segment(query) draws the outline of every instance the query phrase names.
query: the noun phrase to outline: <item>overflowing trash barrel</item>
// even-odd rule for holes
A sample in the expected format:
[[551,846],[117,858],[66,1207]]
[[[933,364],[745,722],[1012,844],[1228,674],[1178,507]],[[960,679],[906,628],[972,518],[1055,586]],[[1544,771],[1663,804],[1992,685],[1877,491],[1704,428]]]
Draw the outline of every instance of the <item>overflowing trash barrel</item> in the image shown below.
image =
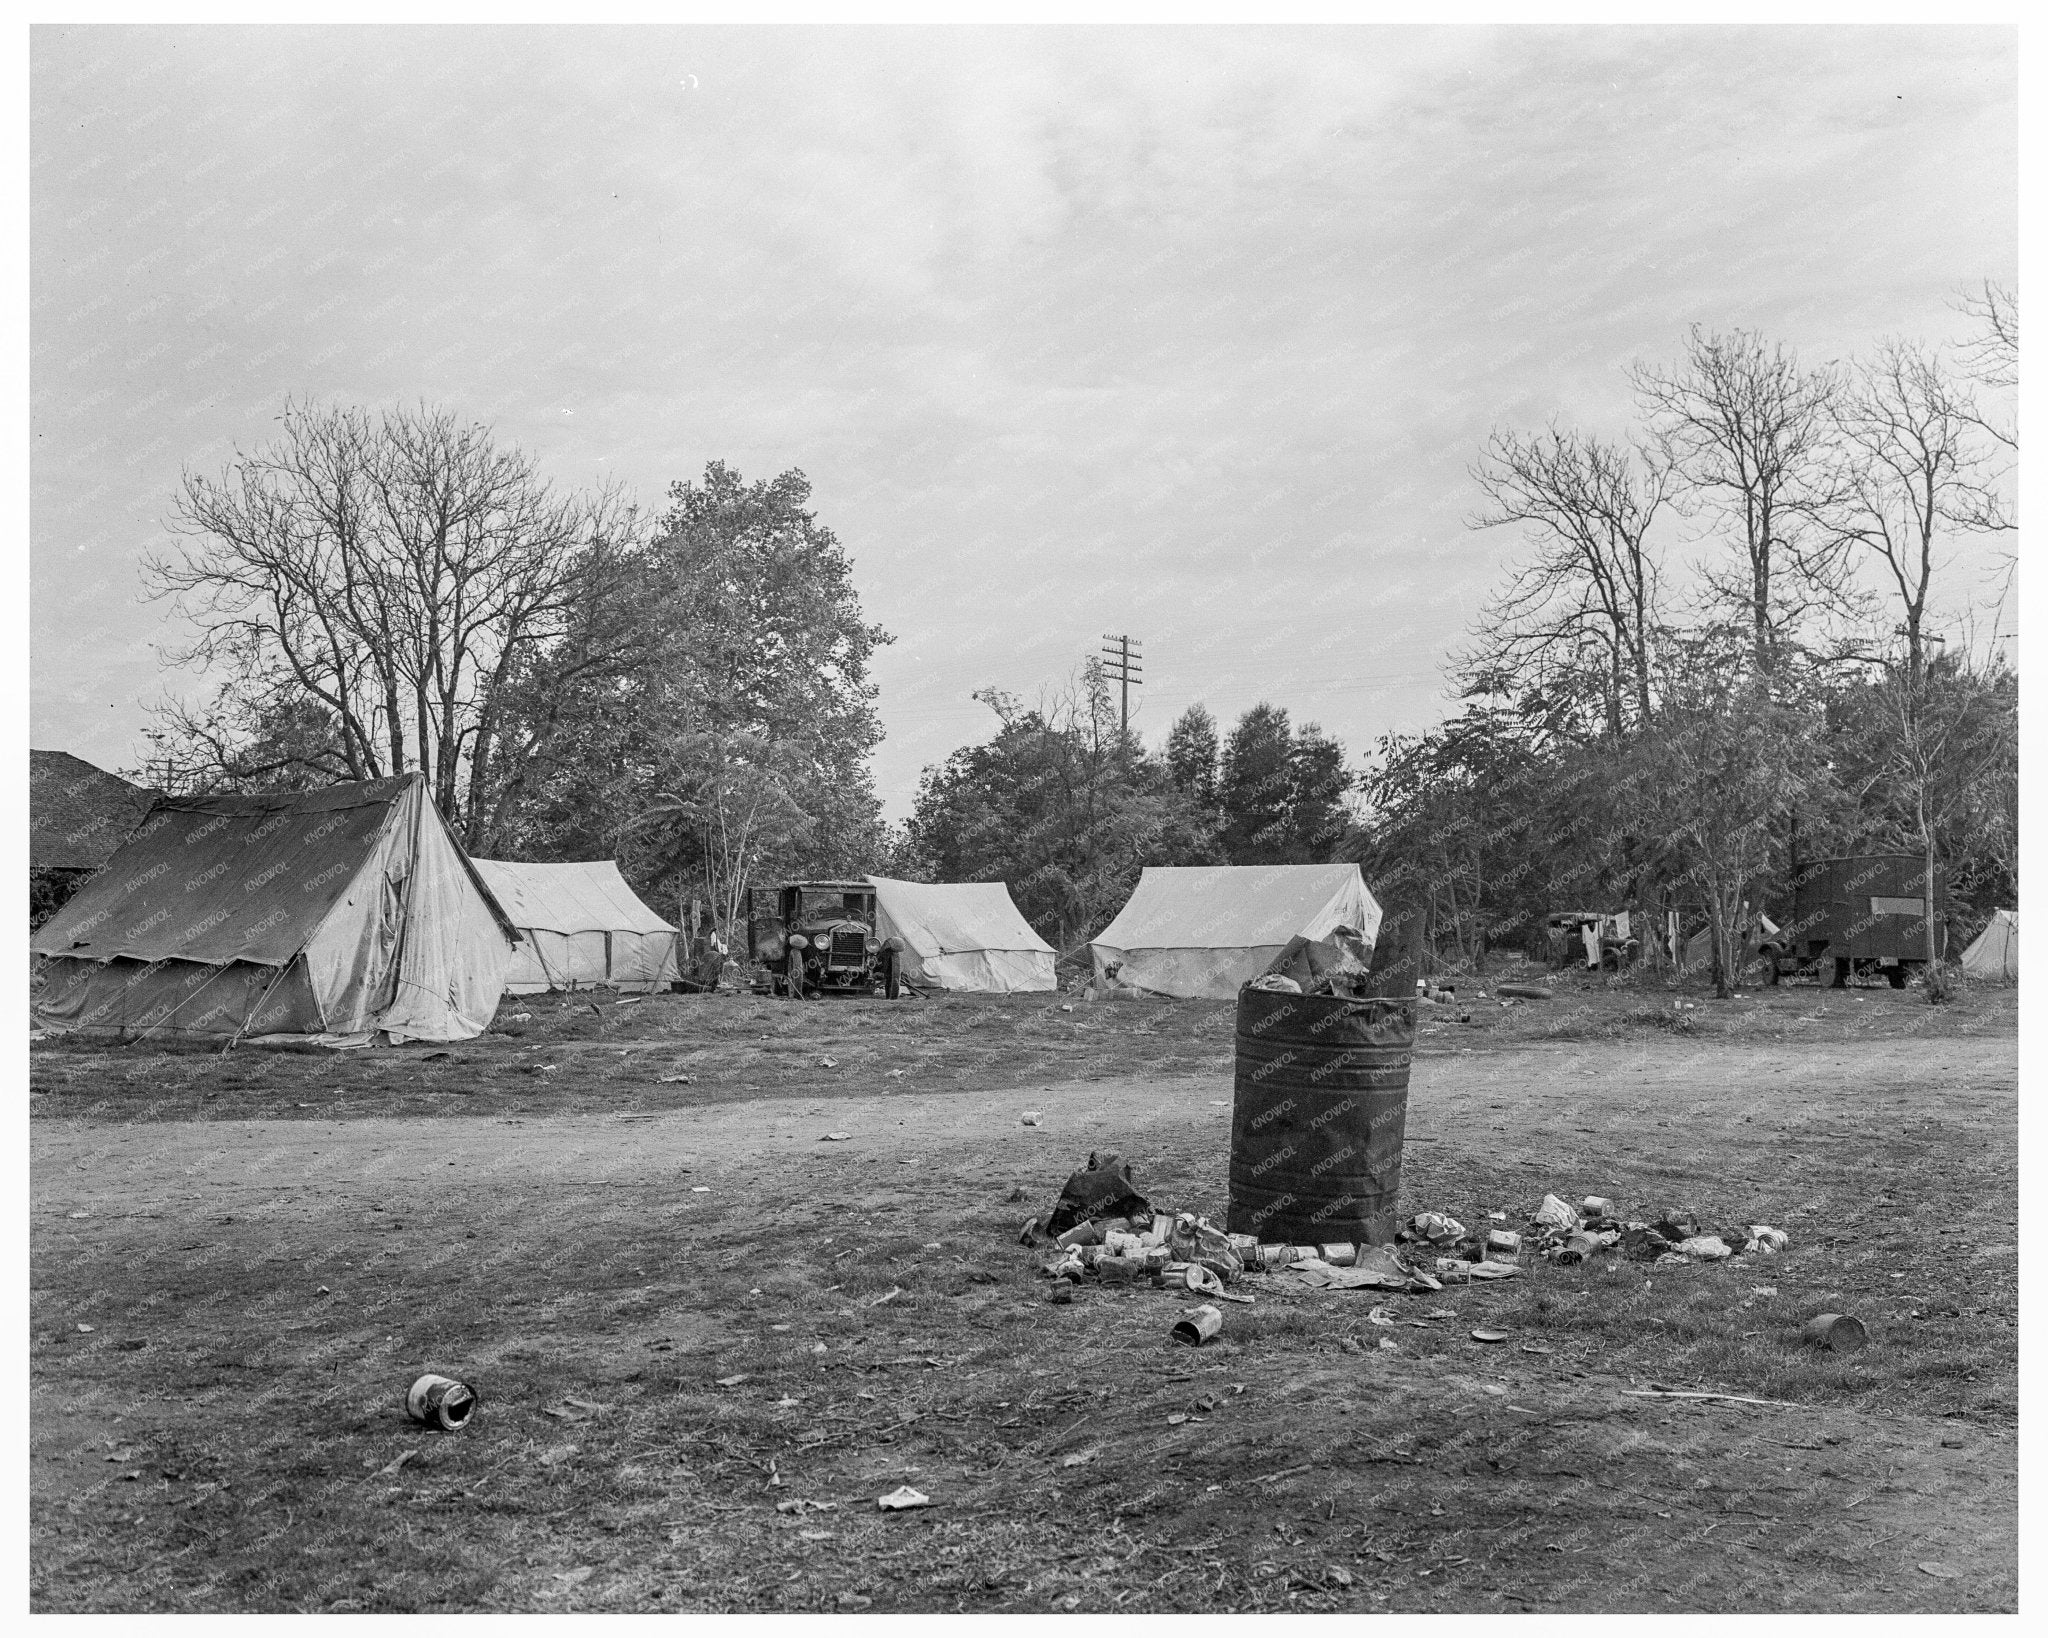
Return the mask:
[[1287,993],[1246,986],[1238,995],[1228,1228],[1263,1242],[1389,1244],[1394,1240],[1407,1091],[1415,1029],[1414,1003],[1407,999]]

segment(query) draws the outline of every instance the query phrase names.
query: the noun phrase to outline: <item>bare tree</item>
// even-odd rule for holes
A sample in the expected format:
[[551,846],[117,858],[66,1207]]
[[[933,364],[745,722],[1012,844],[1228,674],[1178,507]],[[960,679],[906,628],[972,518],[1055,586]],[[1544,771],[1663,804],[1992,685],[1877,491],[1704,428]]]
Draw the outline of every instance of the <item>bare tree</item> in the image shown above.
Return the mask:
[[1648,537],[1669,492],[1670,470],[1653,451],[1613,444],[1554,425],[1542,434],[1495,431],[1473,475],[1491,504],[1469,521],[1474,528],[1523,525],[1536,551],[1487,607],[1477,632],[1479,644],[1462,662],[1477,691],[1506,692],[1515,679],[1583,674],[1587,649],[1597,657],[1602,718],[1607,732],[1619,735],[1631,717],[1639,724],[1650,715],[1653,634],[1659,623],[1659,558]]
[[1955,531],[2004,527],[2003,510],[1975,432],[1979,425],[1975,400],[1934,351],[1917,343],[1889,341],[1857,366],[1852,383],[1833,410],[1838,446],[1826,516],[1833,540],[1876,566],[1888,596],[1896,595],[1909,689],[1917,695],[1925,675],[1929,601],[1944,544]]
[[1834,371],[1803,369],[1793,353],[1751,331],[1711,332],[1693,326],[1682,363],[1672,370],[1639,364],[1630,369],[1630,380],[1665,455],[1685,484],[1678,504],[1696,503],[1729,527],[1737,565],[1732,575],[1719,563],[1705,565],[1706,583],[1745,617],[1756,669],[1767,676],[1778,668],[1781,647],[1817,607],[1838,607],[1843,587],[1845,558],[1835,537],[1815,526],[1814,515],[1824,498],[1839,381]]
[[198,635],[167,659],[229,671],[228,691],[259,687],[278,700],[315,704],[329,724],[332,766],[317,771],[358,779],[419,770],[452,819],[493,753],[490,698],[526,647],[559,635],[594,552],[632,537],[638,522],[618,491],[563,496],[540,478],[527,454],[498,446],[489,430],[433,408],[371,412],[287,405],[281,438],[235,457],[217,480],[188,472],[173,515],[181,546],[146,560],[145,575],[153,595],[171,598]]
[[[2014,390],[2019,385],[2017,293],[2009,287],[1986,278],[1978,289],[1964,292],[1957,301],[1957,308],[1977,323],[1977,332],[1959,349],[1958,360],[1962,368],[1981,384],[2000,390]],[[2016,431],[1986,426],[2002,442],[2016,449]]]

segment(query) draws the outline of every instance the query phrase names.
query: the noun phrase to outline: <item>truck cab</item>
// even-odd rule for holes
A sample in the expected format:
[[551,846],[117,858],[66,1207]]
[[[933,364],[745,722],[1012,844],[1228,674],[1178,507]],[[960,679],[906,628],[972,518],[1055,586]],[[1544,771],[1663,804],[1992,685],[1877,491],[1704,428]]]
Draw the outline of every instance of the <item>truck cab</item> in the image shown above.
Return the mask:
[[880,990],[892,999],[898,994],[894,950],[885,948],[878,931],[876,891],[869,883],[858,881],[805,881],[748,890],[748,948],[750,960],[770,975],[766,987],[794,996],[868,994]]

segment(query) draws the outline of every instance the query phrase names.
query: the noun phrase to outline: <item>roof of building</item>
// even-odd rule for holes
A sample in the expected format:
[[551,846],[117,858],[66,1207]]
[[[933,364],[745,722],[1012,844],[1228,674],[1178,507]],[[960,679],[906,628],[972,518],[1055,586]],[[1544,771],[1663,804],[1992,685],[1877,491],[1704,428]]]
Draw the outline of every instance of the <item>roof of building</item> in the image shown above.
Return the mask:
[[30,863],[32,868],[63,869],[94,869],[101,865],[132,835],[160,793],[133,784],[66,751],[30,750]]

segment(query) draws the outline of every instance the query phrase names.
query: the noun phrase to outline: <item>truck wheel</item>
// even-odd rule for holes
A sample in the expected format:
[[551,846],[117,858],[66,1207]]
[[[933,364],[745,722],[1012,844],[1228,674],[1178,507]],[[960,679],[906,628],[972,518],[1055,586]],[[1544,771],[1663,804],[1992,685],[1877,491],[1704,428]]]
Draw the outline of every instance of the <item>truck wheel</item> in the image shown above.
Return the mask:
[[1851,960],[1836,957],[1833,961],[1833,973],[1829,988],[1840,989],[1847,987],[1851,969]]
[[1908,970],[1902,966],[1895,966],[1885,970],[1891,989],[1905,989],[1909,975]]
[[885,948],[883,955],[884,990],[885,998],[892,1001],[900,998],[900,986],[897,953],[893,948]]

